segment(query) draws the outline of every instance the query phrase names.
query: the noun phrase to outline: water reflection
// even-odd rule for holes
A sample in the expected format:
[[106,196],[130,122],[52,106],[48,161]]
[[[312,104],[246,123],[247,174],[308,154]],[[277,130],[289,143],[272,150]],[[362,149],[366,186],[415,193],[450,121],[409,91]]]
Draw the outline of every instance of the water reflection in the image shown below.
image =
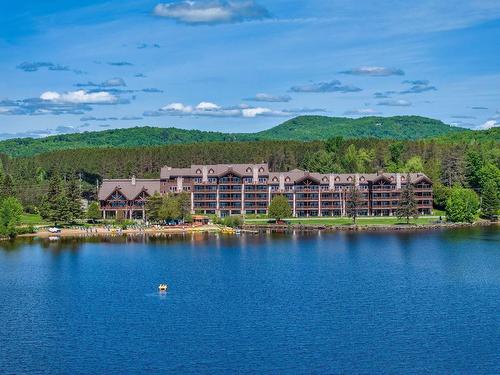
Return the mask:
[[242,250],[249,250],[253,247],[264,245],[269,248],[274,248],[285,244],[290,251],[314,240],[316,248],[341,251],[347,250],[350,257],[354,260],[358,257],[359,250],[366,241],[373,250],[390,249],[397,249],[404,263],[411,261],[415,250],[420,247],[431,238],[447,243],[459,244],[468,241],[477,241],[500,242],[500,231],[495,227],[475,227],[473,228],[462,228],[424,232],[417,231],[413,232],[320,232],[308,231],[304,232],[295,230],[269,233],[231,235],[203,232],[171,234],[167,233],[101,236],[42,238],[31,237],[0,241],[0,251],[13,252],[37,244],[44,250],[56,253],[63,251],[77,252],[84,244],[155,244],[162,245],[189,244],[193,250],[210,242],[210,248],[219,250],[226,246],[236,247]]

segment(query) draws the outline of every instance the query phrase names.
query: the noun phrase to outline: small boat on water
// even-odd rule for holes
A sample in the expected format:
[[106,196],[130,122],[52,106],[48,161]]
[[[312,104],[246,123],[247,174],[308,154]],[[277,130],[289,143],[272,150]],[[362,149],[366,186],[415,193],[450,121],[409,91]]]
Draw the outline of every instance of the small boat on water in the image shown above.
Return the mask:
[[158,290],[161,291],[167,291],[168,289],[168,285],[166,284],[161,284],[158,286]]

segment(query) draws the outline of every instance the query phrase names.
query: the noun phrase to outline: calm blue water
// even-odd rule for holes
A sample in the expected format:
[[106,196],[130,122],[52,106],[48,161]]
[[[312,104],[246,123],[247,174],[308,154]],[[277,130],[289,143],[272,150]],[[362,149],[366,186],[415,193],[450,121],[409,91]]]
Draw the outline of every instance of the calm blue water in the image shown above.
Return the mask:
[[[466,374],[500,374],[500,231],[492,229],[471,229],[424,233],[338,233],[328,234],[221,237],[202,235],[158,239],[99,242],[18,242],[0,245],[0,373],[86,374],[193,373],[281,373],[409,374],[414,373]],[[165,295],[157,294],[156,286],[167,281],[172,289]]]

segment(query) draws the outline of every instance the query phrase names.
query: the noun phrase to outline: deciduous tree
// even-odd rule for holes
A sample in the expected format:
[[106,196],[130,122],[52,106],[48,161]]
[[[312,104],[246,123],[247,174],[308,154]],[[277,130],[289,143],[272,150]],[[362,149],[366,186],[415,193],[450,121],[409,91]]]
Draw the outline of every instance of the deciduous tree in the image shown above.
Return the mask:
[[268,216],[277,220],[282,220],[280,219],[288,218],[292,216],[292,208],[291,208],[287,198],[283,195],[277,195],[272,199],[269,207]]
[[451,192],[446,205],[446,215],[448,220],[452,222],[467,222],[471,223],[475,221],[479,207],[479,200],[476,193],[472,190],[456,186],[452,188]]

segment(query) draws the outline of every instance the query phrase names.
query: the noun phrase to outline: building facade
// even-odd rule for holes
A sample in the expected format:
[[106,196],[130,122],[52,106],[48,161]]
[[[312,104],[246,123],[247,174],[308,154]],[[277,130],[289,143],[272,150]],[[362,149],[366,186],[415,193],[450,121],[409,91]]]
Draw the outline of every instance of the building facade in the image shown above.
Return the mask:
[[[215,165],[192,165],[188,168],[174,168],[166,166],[161,169],[160,179],[105,179],[100,187],[98,195],[104,218],[118,217],[137,219],[145,218],[145,201],[156,192],[163,194],[185,192],[191,195],[191,209],[193,213],[214,214],[221,216],[249,214],[267,214],[269,205],[274,196],[283,195],[287,197],[295,217],[322,216],[347,216],[346,206],[350,189],[354,183],[361,193],[361,204],[357,214],[361,216],[391,216],[396,214],[402,187],[406,185],[406,174],[394,173],[382,173],[320,174],[296,169],[286,172],[270,172],[267,164],[219,164]],[[410,179],[413,186],[420,214],[432,214],[432,181],[422,173],[410,173]]]

